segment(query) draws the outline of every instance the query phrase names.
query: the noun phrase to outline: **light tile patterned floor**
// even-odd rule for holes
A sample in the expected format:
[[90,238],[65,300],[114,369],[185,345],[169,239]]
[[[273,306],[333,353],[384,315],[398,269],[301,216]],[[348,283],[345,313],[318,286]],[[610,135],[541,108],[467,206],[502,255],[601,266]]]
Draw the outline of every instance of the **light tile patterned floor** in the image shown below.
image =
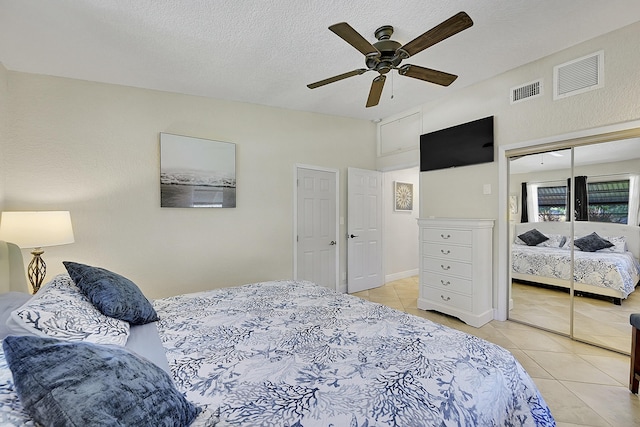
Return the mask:
[[628,391],[629,357],[571,340],[565,337],[509,321],[505,322],[493,321],[480,328],[471,327],[455,318],[438,313],[417,309],[418,277],[412,277],[392,282],[378,288],[353,294],[362,298],[389,306],[472,334],[504,347],[513,353],[534,380],[551,409],[559,427],[582,426],[602,426],[623,427],[640,426],[640,398]]
[[[583,296],[575,296],[574,336],[590,342],[624,352],[629,353],[631,345],[631,326],[629,322],[630,313],[640,313],[640,292],[634,292],[619,305],[615,305],[609,301]],[[534,324],[549,330],[560,332],[568,335],[569,331],[570,297],[568,293],[555,289],[550,289],[514,282],[511,291],[513,306],[509,317],[530,324]]]

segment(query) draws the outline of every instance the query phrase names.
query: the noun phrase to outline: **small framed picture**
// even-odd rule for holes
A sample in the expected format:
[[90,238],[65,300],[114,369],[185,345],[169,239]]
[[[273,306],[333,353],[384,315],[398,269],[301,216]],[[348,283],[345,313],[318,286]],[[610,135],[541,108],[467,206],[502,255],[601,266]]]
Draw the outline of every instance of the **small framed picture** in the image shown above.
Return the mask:
[[413,211],[413,184],[404,182],[394,181],[394,211]]
[[509,205],[510,213],[513,214],[517,214],[518,212],[518,196],[516,195],[510,195],[509,201]]

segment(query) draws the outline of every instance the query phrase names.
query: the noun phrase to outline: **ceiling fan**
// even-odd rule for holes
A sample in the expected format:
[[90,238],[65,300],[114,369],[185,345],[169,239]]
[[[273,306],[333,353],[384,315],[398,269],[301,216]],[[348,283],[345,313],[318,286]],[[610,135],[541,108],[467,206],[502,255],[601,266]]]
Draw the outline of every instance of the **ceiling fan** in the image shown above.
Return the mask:
[[379,102],[386,78],[386,74],[393,69],[398,70],[399,74],[444,86],[448,86],[458,77],[455,75],[415,65],[407,64],[400,66],[402,61],[445,39],[454,35],[472,26],[474,21],[464,12],[460,12],[404,45],[390,39],[394,29],[389,25],[382,26],[375,31],[375,36],[378,41],[372,44],[345,22],[334,24],[328,28],[363,54],[367,68],[361,68],[338,75],[307,85],[308,88],[313,89],[338,81],[370,71],[376,71],[380,74],[373,79],[367,102],[366,107],[376,106]]

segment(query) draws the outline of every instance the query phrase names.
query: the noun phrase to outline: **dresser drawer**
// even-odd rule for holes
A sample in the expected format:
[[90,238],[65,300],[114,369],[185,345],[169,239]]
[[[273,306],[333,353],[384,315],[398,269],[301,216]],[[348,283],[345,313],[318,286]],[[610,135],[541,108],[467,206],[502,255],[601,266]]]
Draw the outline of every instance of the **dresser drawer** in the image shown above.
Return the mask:
[[455,293],[427,286],[422,287],[424,298],[434,303],[452,307],[462,310],[468,311],[472,311],[473,308],[472,297]]
[[459,246],[428,242],[423,244],[423,252],[426,256],[443,258],[444,259],[450,259],[464,261],[472,261],[472,248],[469,246]]
[[424,272],[421,284],[446,291],[452,291],[462,293],[468,295],[472,295],[473,289],[473,285],[471,280],[469,280],[457,277],[443,275],[431,272]]
[[423,240],[453,244],[462,244],[471,245],[473,240],[473,234],[471,230],[443,229],[424,228],[423,231]]
[[447,275],[452,275],[467,278],[472,278],[472,266],[470,263],[458,262],[460,261],[447,260],[438,258],[424,257],[423,260],[423,267],[426,272],[432,272]]

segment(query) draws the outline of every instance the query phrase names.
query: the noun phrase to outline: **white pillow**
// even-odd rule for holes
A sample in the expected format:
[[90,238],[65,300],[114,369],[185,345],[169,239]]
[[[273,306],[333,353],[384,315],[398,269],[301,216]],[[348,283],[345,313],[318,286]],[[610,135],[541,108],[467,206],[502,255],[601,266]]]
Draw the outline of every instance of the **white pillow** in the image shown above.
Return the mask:
[[603,239],[607,240],[613,244],[614,246],[596,251],[599,252],[610,252],[623,253],[627,251],[626,237],[622,236],[617,236],[613,237],[603,237]]
[[33,335],[56,338],[67,341],[86,341],[98,344],[113,344],[122,346],[126,344],[129,334],[129,323],[103,315],[89,300],[73,282],[68,275],[59,275],[39,290],[37,294],[26,303],[12,312],[7,325],[13,333],[28,333]]
[[544,241],[537,245],[538,246],[542,247],[557,248],[561,248],[565,243],[567,239],[566,236],[565,236],[558,234],[547,234],[548,240]]

